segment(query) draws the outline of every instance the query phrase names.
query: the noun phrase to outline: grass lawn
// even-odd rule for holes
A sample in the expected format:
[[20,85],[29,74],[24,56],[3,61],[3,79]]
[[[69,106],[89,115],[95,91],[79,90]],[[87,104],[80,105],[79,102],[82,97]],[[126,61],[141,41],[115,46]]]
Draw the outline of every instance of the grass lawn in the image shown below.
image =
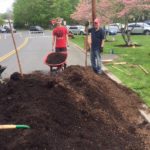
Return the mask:
[[[121,57],[120,58],[117,62],[127,62],[127,64],[125,65],[116,65],[114,66],[120,69],[125,72],[118,71],[117,69],[116,69],[112,67],[112,64],[107,64],[106,67],[122,81],[126,86],[130,88],[137,93],[138,93],[145,103],[150,107],[150,40],[150,36],[138,35],[132,35],[131,37],[131,41],[134,42],[135,42],[142,46],[140,47],[134,47],[136,48],[129,47],[123,48],[115,46],[118,45],[124,44],[124,42],[121,36],[117,35],[118,36],[114,36],[115,40],[115,42],[105,42],[104,51],[105,54],[110,53],[111,48],[112,49],[114,50],[114,54],[116,54]],[[75,36],[75,38],[70,40],[78,45],[83,48],[84,46],[84,36]],[[149,73],[149,74],[145,74],[144,71],[143,71],[137,67],[134,68],[129,65],[131,64],[136,65],[140,65],[146,69]],[[110,39],[112,38],[110,37],[109,37]]]

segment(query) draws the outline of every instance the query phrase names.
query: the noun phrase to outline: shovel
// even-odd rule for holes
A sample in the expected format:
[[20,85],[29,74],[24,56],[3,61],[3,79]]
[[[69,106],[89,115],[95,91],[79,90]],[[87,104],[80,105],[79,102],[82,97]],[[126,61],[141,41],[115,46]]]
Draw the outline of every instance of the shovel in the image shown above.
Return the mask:
[[0,125],[0,130],[13,129],[30,129],[30,126],[24,125]]
[[88,20],[85,24],[86,38],[85,36],[84,43],[84,47],[86,51],[85,56],[85,65],[87,68],[87,58],[88,44],[88,28],[89,24]]

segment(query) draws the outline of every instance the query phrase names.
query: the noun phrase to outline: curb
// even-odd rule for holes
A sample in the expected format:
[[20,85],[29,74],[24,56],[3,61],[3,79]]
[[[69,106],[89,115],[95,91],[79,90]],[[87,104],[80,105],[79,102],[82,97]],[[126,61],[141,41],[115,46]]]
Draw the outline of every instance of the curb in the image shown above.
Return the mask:
[[[144,119],[144,120],[150,124],[150,112],[149,114],[150,111],[149,112],[146,110],[150,110],[145,104],[142,105],[143,110],[141,109],[138,110],[140,114]],[[102,69],[106,75],[110,77],[111,79],[119,84],[124,85],[120,79],[113,74],[112,75],[112,71],[111,73],[102,63]],[[86,52],[76,44],[72,42],[69,42],[78,48],[84,53]]]
[[144,119],[144,120],[150,124],[150,110],[144,103],[142,106],[142,110],[141,108],[139,111],[141,115]]
[[[76,44],[70,41],[68,42],[75,46],[79,49],[84,53],[85,53],[85,50],[80,47]],[[91,56],[89,55],[91,54],[87,53],[88,56]]]

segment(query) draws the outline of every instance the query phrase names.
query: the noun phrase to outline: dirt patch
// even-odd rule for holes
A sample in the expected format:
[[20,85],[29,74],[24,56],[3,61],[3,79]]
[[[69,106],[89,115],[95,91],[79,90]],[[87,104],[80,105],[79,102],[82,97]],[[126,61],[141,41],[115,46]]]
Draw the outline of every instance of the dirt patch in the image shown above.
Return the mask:
[[116,41],[109,40],[105,40],[105,42],[114,42]]
[[58,53],[53,53],[49,55],[48,56],[46,62],[48,64],[59,64],[65,61],[67,56],[66,54]]
[[39,72],[37,72],[27,75],[22,78],[12,78],[6,83],[0,86],[0,124],[25,124],[31,126],[31,130],[10,130],[0,131],[0,149],[5,150],[83,150],[148,150],[150,145],[150,131],[139,115],[138,109],[141,105],[142,101],[137,94],[133,92],[129,89],[116,83],[111,80],[104,74],[99,76],[92,72],[91,68],[87,68],[78,66],[72,66],[67,68],[64,72],[60,73],[50,78],[49,75],[45,75]]
[[121,48],[126,47],[130,47],[134,46],[137,47],[141,47],[143,45],[134,44],[136,45],[115,45],[115,47],[123,47]]

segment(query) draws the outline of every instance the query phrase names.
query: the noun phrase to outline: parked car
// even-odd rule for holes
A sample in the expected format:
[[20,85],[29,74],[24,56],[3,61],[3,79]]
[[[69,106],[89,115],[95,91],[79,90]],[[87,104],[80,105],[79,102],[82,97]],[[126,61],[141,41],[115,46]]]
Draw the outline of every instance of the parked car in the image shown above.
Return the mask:
[[[4,29],[6,29],[6,32],[9,33],[10,33],[10,28],[8,26],[4,26]],[[16,33],[16,29],[12,28],[14,29],[12,29],[14,33]]]
[[118,23],[114,23],[112,24],[111,24],[108,26],[112,29],[117,30],[117,32],[121,32],[125,26],[124,24]]
[[150,20],[148,20],[143,23],[145,23],[149,25],[150,25]]
[[68,25],[66,25],[66,27],[69,31],[70,26]]
[[140,23],[132,23],[128,24],[127,31],[131,31],[132,34],[141,34],[150,35],[150,25],[147,25],[149,24],[138,22]]
[[114,24],[110,24],[109,27],[112,29],[116,30],[117,32],[121,32],[121,31],[124,27],[124,25],[120,23],[112,23]]
[[73,34],[77,34],[82,35],[86,34],[85,29],[85,27],[83,26],[70,26],[69,29],[69,33]]
[[110,33],[108,34],[111,35],[116,35],[118,31],[119,30],[110,26],[105,26],[106,34]]
[[33,31],[37,31],[39,33],[43,33],[43,28],[39,26],[30,26],[30,31],[32,32]]
[[6,29],[2,27],[0,27],[0,33],[5,33],[6,31]]

